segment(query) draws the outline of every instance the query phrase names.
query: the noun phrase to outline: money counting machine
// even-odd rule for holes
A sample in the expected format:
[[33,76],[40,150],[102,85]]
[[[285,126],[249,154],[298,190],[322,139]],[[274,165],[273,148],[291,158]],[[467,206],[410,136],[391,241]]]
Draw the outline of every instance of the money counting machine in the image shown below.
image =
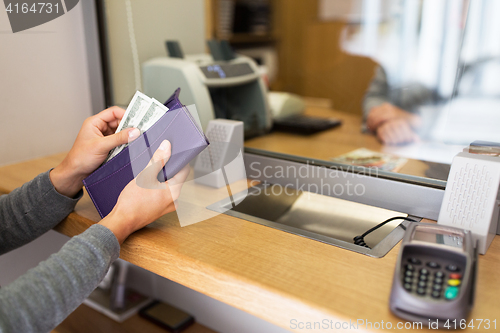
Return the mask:
[[255,61],[247,57],[230,55],[224,58],[217,50],[217,42],[213,41],[208,43],[212,54],[193,55],[184,57],[181,52],[174,56],[154,58],[143,63],[143,85],[144,93],[161,101],[166,99],[171,91],[181,87],[181,99],[185,105],[195,104],[203,130],[207,127],[209,121],[216,118],[222,118],[243,121],[245,126],[245,137],[247,138],[263,134],[270,129],[272,122],[271,114],[268,103],[266,87]]

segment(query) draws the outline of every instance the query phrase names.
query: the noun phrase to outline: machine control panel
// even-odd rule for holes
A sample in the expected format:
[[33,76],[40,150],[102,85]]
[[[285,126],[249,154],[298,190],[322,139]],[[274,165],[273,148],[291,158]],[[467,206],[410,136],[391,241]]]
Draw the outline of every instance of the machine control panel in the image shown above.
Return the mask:
[[207,79],[218,79],[231,78],[245,76],[250,74],[254,74],[254,71],[248,63],[235,63],[233,64],[214,64],[206,66],[201,66],[200,69]]

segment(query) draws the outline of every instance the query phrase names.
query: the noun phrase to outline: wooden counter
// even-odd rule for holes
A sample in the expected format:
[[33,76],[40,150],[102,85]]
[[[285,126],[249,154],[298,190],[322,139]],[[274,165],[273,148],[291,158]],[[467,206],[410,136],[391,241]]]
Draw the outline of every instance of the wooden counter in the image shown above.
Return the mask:
[[[122,246],[120,257],[136,265],[275,324],[293,331],[292,323],[321,322],[325,319],[343,322],[362,320],[373,323],[390,322],[394,328],[401,320],[390,313],[388,304],[393,272],[398,252],[399,244],[382,259],[375,259],[319,242],[226,215],[222,215],[185,227],[181,227],[174,212],[130,236]],[[476,305],[469,319],[500,319],[500,277],[500,241],[498,236],[493,242],[487,254],[479,259]],[[0,192],[7,193],[61,161],[65,154],[60,154],[0,168]],[[100,218],[89,197],[85,195],[71,215],[56,227],[57,231],[69,236],[78,235]],[[358,147],[354,142],[343,148],[343,142],[336,142],[330,155],[335,156],[361,146],[373,148],[363,141],[370,138],[361,138]],[[311,152],[314,148],[310,145],[298,146],[299,140],[287,144],[291,149]],[[264,137],[253,140],[265,147]]]

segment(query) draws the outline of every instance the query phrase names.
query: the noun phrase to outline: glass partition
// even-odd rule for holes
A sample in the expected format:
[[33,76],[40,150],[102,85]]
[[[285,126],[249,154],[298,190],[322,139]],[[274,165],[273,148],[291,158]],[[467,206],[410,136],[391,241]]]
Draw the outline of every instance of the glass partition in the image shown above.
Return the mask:
[[[499,73],[500,27],[495,17],[500,13],[500,4],[493,0],[361,0],[357,1],[319,0],[316,18],[306,23],[305,37],[304,66],[309,69],[301,72],[294,79],[304,81],[307,86],[293,90],[330,99],[332,112],[312,105],[305,112],[316,116],[340,118],[343,122],[342,127],[301,139],[280,133],[272,134],[274,140],[256,138],[247,143],[250,147],[296,155],[307,152],[306,156],[317,159],[379,167],[383,170],[422,177],[446,180],[453,157],[475,140],[500,142],[500,132],[495,129],[500,120],[498,93],[500,85]],[[312,64],[316,58],[321,65]],[[315,34],[321,37],[314,42]]]

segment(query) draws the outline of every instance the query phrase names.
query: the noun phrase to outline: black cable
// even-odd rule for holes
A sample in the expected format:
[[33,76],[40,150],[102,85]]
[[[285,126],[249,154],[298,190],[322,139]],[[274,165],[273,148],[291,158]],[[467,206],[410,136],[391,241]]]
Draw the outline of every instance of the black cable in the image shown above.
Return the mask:
[[367,235],[383,226],[384,225],[392,221],[397,220],[404,220],[412,222],[418,222],[414,220],[407,217],[392,217],[383,222],[380,223],[374,227],[370,229],[361,235],[353,238],[354,242],[355,245],[364,246],[362,247],[371,248],[365,243],[364,239]]

